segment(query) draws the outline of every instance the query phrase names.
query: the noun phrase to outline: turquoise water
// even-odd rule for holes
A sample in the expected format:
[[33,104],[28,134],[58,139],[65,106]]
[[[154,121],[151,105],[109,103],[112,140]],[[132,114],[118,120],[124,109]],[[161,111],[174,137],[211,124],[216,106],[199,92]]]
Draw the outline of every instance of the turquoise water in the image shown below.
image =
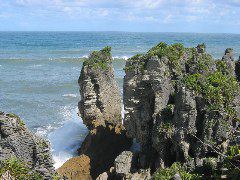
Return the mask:
[[221,58],[226,48],[230,47],[234,49],[236,60],[240,53],[240,35],[232,34],[211,34],[177,33],[138,33],[116,32],[0,32],[0,111],[10,112],[18,114],[32,131],[49,139],[53,148],[54,158],[58,166],[73,155],[75,150],[86,134],[87,131],[81,120],[77,115],[77,104],[80,98],[77,81],[80,73],[83,57],[86,57],[91,51],[100,49],[106,46],[111,46],[114,59],[115,74],[120,87],[122,84],[124,74],[123,69],[126,58],[138,53],[143,53],[153,46],[161,41],[169,43],[182,43],[186,46],[195,46],[199,43],[205,43],[207,46],[207,51],[212,54],[215,58]]

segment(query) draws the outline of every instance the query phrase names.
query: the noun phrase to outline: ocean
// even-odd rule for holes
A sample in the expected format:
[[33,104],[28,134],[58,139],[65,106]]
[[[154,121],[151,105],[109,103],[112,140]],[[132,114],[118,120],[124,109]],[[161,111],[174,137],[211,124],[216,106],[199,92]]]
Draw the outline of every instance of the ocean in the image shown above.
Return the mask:
[[216,59],[222,57],[226,48],[232,47],[235,52],[235,60],[240,56],[240,34],[210,34],[188,33],[145,33],[123,32],[0,32],[0,111],[15,113],[21,117],[25,122],[28,128],[35,133],[49,140],[51,144],[56,168],[62,165],[68,159],[74,156],[79,146],[88,132],[81,119],[77,114],[77,105],[80,98],[78,85],[77,83],[83,60],[92,50],[99,50],[106,46],[111,46],[114,59],[115,76],[122,93],[122,88],[124,73],[123,69],[127,58],[139,53],[144,53],[153,46],[163,41],[169,44],[174,43],[182,43],[188,47],[195,46],[200,43],[205,43],[207,47],[207,51]]

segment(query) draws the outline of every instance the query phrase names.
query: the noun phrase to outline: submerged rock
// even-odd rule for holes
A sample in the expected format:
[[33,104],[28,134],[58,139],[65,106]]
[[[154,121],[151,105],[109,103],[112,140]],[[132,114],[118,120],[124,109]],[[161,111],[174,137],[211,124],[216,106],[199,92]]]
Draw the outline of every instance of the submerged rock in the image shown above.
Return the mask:
[[0,163],[5,163],[3,162],[9,159],[16,158],[23,162],[27,164],[28,167],[31,171],[39,173],[42,176],[47,179],[51,179],[55,173],[55,168],[54,170],[52,158],[50,151],[50,146],[48,142],[30,132],[26,127],[23,121],[17,116],[13,114],[9,114],[0,112]]

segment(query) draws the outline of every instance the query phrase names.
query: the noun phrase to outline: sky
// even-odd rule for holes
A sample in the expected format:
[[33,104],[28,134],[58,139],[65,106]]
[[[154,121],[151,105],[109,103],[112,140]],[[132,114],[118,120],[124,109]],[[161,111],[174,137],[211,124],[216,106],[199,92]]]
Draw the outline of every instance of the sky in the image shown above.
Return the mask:
[[236,33],[240,34],[240,0],[0,0],[0,31],[112,31],[155,32],[189,32],[212,33]]

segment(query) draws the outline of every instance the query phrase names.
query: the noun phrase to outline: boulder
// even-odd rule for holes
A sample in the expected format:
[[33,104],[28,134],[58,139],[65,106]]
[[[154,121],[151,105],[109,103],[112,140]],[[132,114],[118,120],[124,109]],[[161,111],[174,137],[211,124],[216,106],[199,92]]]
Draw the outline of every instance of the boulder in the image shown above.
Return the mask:
[[70,159],[66,162],[58,169],[57,170],[58,173],[64,177],[65,177],[70,180],[92,180],[92,178],[90,174],[90,170],[91,166],[90,163],[90,159],[89,157],[85,155],[80,155],[82,156],[75,157]]

